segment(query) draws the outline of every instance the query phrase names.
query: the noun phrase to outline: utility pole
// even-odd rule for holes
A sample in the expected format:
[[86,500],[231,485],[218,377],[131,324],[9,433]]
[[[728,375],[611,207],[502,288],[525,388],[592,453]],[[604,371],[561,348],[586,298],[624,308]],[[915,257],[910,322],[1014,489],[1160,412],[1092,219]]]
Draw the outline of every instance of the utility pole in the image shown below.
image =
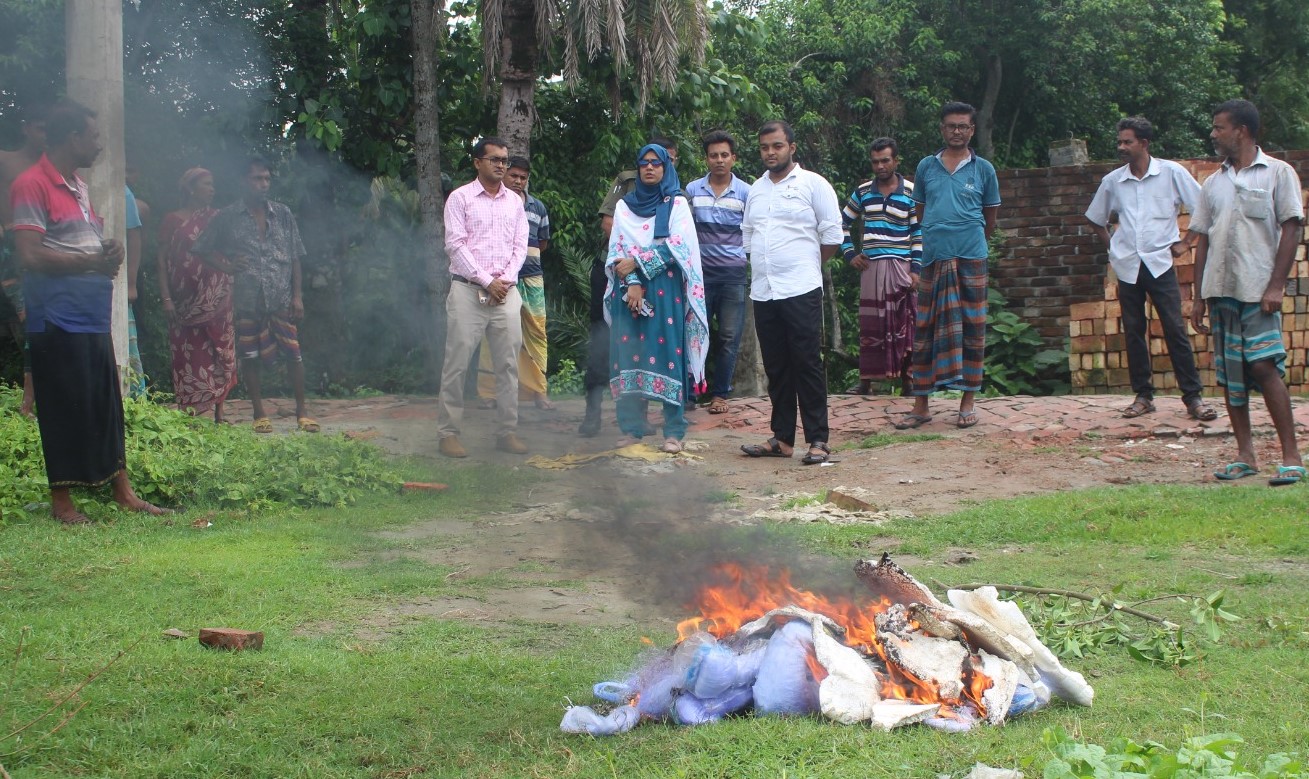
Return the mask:
[[[67,96],[95,111],[104,149],[94,167],[83,173],[89,185],[91,201],[97,212],[105,221],[105,236],[125,244],[125,174],[122,3],[111,0],[65,0]],[[116,362],[122,372],[128,364],[127,287],[126,266],[125,262],[114,285],[112,331]]]

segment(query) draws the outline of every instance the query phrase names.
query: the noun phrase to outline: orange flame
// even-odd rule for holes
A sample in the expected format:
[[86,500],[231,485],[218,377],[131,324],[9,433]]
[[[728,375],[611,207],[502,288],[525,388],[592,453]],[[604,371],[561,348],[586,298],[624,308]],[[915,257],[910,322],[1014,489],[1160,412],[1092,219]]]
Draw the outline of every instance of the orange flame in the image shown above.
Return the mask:
[[[878,674],[882,684],[881,697],[924,703],[941,703],[943,712],[950,706],[958,705],[962,702],[943,699],[934,683],[921,679],[890,661],[876,633],[875,616],[888,610],[894,604],[885,597],[874,599],[871,593],[866,601],[858,602],[843,597],[833,598],[792,586],[789,570],[783,569],[775,575],[765,566],[747,568],[735,563],[721,563],[714,569],[715,579],[720,583],[703,585],[691,606],[700,613],[677,624],[679,640],[683,640],[698,631],[706,631],[720,639],[735,633],[741,626],[771,610],[787,606],[795,606],[829,617],[845,629],[843,643],[870,657],[880,659],[887,669],[887,674]],[[980,694],[991,686],[991,680],[975,668],[966,673],[964,696],[985,713]],[[827,673],[811,654],[807,660],[815,679],[821,681]]]

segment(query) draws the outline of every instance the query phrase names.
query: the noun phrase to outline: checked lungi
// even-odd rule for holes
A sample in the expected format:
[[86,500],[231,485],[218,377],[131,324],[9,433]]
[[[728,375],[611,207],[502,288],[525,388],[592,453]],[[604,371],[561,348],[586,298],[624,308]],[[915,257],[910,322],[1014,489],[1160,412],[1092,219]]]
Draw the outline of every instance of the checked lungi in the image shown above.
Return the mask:
[[921,270],[912,369],[912,386],[914,395],[926,395],[937,389],[980,392],[982,386],[987,312],[987,259],[949,258],[926,264]]

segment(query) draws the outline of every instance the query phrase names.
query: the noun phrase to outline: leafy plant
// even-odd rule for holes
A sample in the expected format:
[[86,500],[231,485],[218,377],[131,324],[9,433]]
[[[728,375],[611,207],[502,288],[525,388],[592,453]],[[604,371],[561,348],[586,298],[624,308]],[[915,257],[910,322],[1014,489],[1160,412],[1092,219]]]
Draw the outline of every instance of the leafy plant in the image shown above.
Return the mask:
[[[147,500],[164,504],[252,510],[280,506],[347,506],[369,493],[397,488],[400,480],[378,448],[340,436],[299,435],[260,437],[245,427],[218,426],[144,399],[124,399],[127,466],[137,493]],[[22,390],[0,385],[0,438],[6,445],[0,452],[0,477],[9,488],[0,494],[0,507],[6,516],[25,516],[31,505],[45,506],[49,497],[36,421],[21,417],[17,412]],[[90,491],[86,497],[108,503],[105,491]]]
[[[1040,592],[1037,588],[1022,588],[1030,597],[1016,598],[1043,642],[1057,655],[1064,658],[1077,658],[1112,647],[1124,647],[1133,658],[1144,662],[1175,667],[1185,666],[1203,657],[1181,625],[1140,611],[1138,607],[1152,602],[1169,601],[1189,604],[1189,613],[1195,626],[1211,643],[1222,639],[1222,623],[1237,621],[1242,618],[1222,608],[1226,593],[1220,590],[1204,597],[1175,594],[1156,597],[1130,604],[1121,603],[1117,598],[1122,589],[1121,584],[1106,595],[1073,597],[1067,593]],[[1139,621],[1129,621],[1127,617],[1137,617]]]
[[551,395],[578,395],[582,393],[584,388],[585,371],[577,367],[570,358],[561,359],[556,370],[549,378],[549,390]]
[[988,389],[1003,395],[1050,395],[1068,391],[1067,373],[1068,355],[1066,350],[1047,349],[1037,330],[1013,312],[1006,309],[1007,300],[1001,292],[993,288],[988,290],[988,309],[985,366],[985,379]]
[[1187,738],[1176,751],[1156,742],[1137,743],[1129,739],[1115,739],[1107,748],[1077,741],[1060,727],[1043,731],[1042,742],[1054,755],[1044,766],[1044,779],[1130,779],[1135,776],[1153,779],[1191,779],[1201,777],[1232,777],[1240,779],[1302,779],[1309,775],[1304,761],[1295,754],[1274,754],[1255,764],[1236,753],[1233,748],[1243,743],[1241,736],[1233,733],[1220,733]]

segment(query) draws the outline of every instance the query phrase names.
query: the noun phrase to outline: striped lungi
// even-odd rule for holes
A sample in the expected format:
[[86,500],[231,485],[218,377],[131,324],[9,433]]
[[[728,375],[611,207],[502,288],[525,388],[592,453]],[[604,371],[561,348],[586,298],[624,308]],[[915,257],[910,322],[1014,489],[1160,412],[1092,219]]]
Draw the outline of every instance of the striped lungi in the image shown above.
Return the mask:
[[859,375],[861,380],[868,381],[900,378],[908,368],[915,337],[916,307],[915,292],[908,262],[892,258],[875,260],[860,275],[860,296],[858,313],[859,335]]
[[987,259],[941,259],[924,266],[920,275],[912,369],[912,385],[914,395],[926,395],[937,389],[980,391],[982,386],[987,310]]
[[1242,302],[1230,297],[1219,297],[1208,300],[1213,337],[1217,384],[1226,388],[1227,402],[1233,406],[1248,406],[1250,390],[1260,388],[1247,383],[1247,365],[1263,360],[1272,360],[1280,375],[1285,375],[1286,350],[1282,340],[1280,312],[1264,313],[1259,302]]

